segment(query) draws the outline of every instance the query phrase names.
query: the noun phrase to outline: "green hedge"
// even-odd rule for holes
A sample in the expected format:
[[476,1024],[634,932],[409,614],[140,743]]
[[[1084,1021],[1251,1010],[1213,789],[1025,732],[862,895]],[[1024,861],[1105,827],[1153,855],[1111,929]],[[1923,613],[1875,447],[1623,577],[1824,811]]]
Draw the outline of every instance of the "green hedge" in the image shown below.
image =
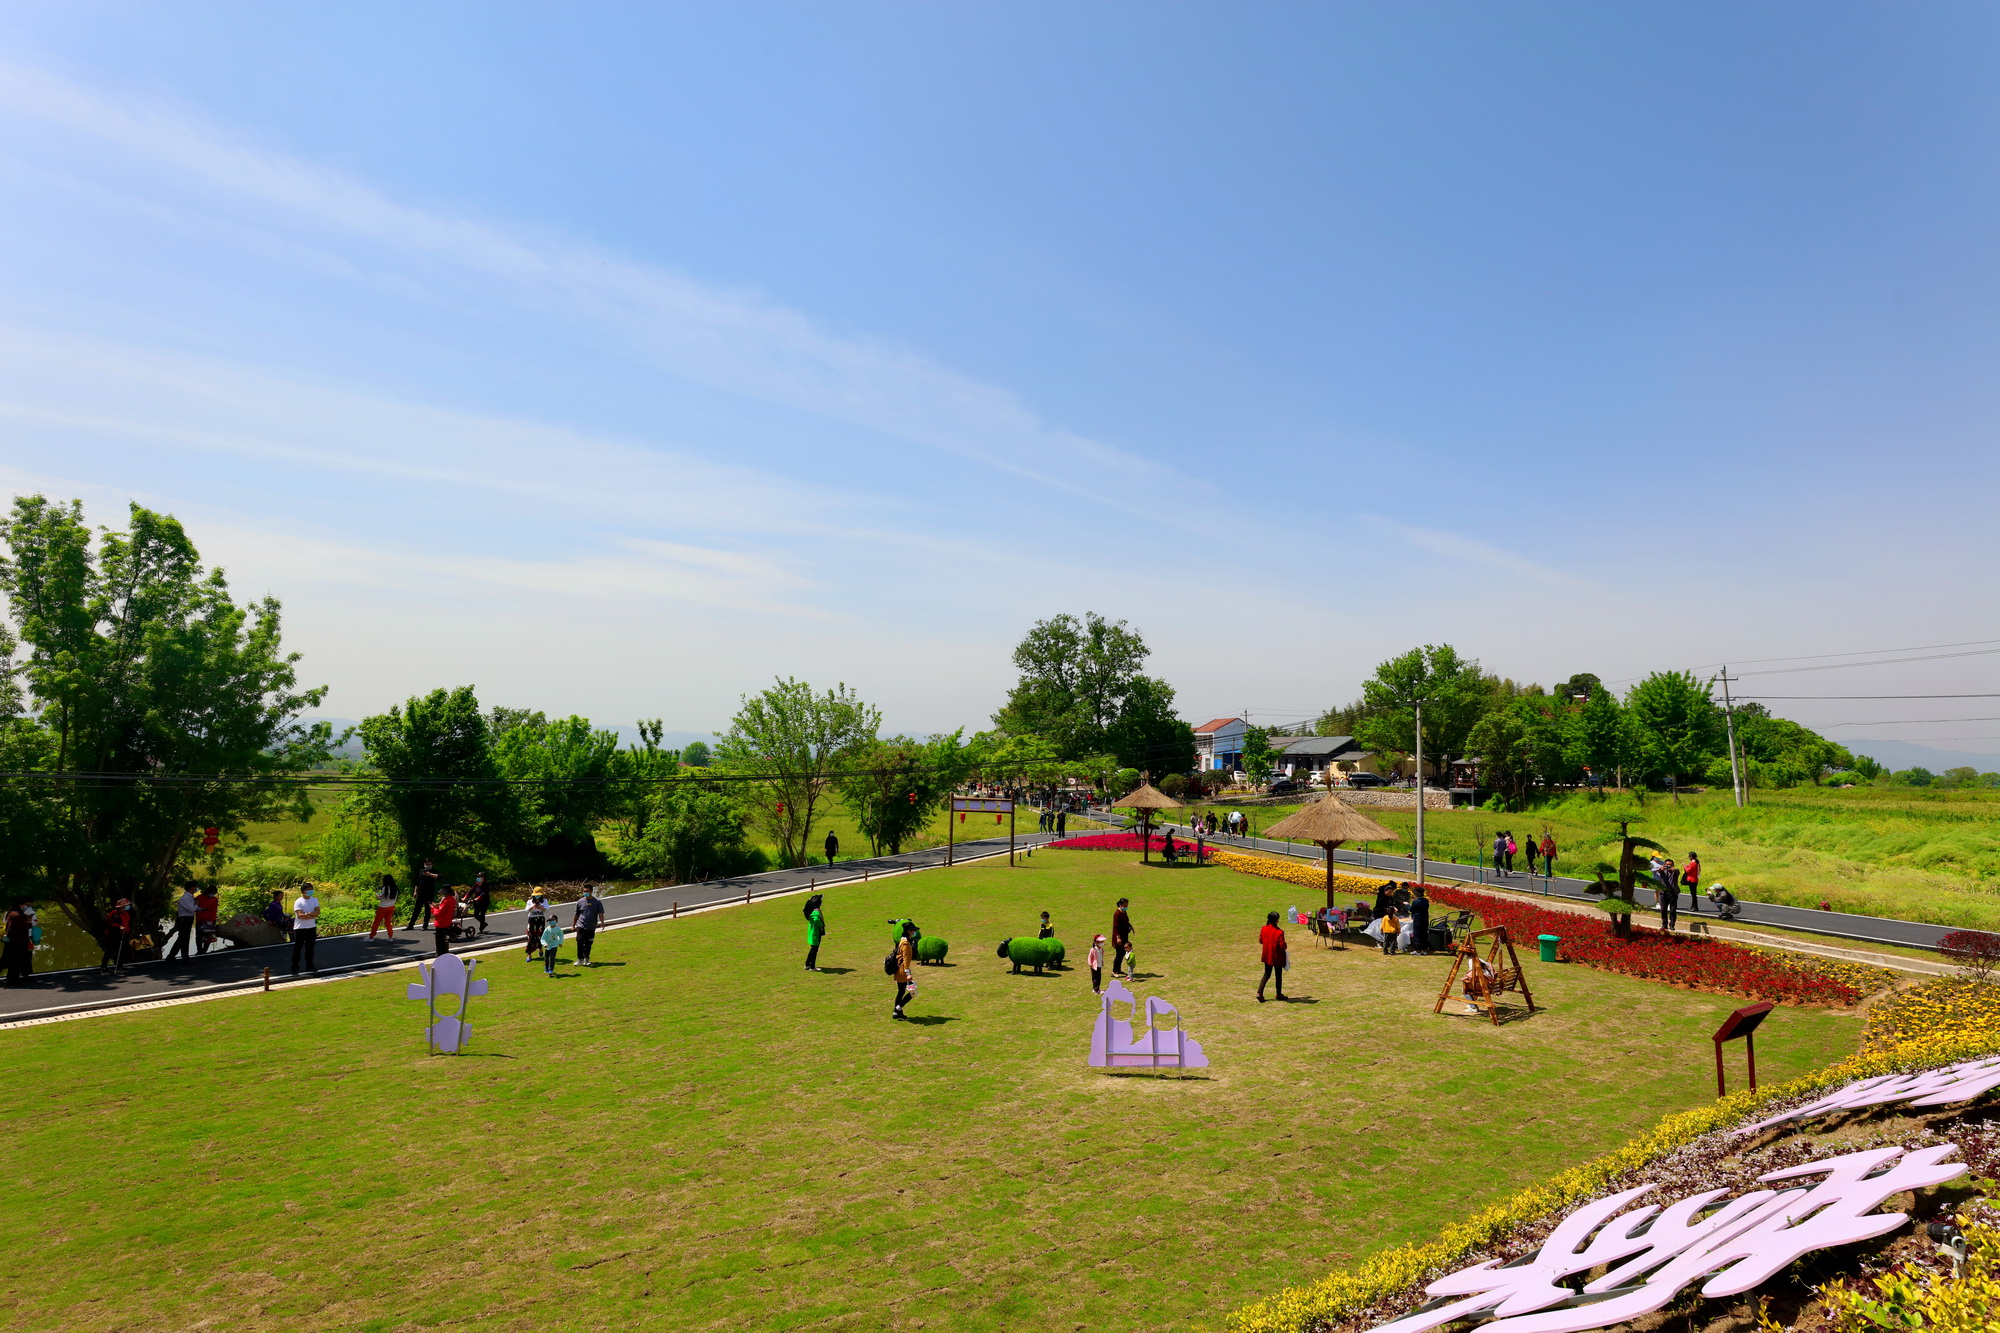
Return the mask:
[[1015,973],[1025,966],[1032,967],[1038,975],[1046,967],[1060,966],[1067,954],[1060,940],[1017,937],[1003,942],[999,955],[1013,962]]
[[948,942],[940,937],[924,936],[919,939],[916,948],[916,956],[919,963],[940,964],[944,962],[949,948]]

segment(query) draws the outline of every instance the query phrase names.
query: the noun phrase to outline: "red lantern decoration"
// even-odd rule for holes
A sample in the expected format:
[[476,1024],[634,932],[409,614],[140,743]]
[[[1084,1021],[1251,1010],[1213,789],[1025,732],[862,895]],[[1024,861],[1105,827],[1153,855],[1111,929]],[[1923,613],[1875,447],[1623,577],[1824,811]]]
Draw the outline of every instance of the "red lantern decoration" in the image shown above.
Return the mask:
[[959,821],[962,823],[966,822],[967,815],[962,811],[959,815]]
[[216,848],[219,844],[219,828],[212,826],[203,828],[202,847],[207,850]]
[[908,800],[911,805],[915,806],[918,802],[917,794],[911,791],[908,795]]

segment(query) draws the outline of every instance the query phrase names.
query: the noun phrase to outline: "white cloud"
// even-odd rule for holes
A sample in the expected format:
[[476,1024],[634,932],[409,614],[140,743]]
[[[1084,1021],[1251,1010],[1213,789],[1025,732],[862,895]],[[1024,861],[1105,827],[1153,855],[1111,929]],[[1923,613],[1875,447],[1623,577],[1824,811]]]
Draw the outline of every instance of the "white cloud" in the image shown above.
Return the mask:
[[1441,557],[1495,569],[1554,588],[1577,592],[1601,592],[1599,585],[1574,573],[1542,563],[1477,538],[1404,524],[1378,515],[1361,515],[1362,520],[1396,539]]

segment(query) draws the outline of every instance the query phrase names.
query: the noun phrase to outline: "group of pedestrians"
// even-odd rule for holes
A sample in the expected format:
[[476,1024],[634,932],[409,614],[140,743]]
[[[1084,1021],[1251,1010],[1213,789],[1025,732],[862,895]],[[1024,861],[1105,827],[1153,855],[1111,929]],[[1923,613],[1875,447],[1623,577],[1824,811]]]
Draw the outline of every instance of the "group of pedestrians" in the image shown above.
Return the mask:
[[1542,862],[1541,874],[1553,877],[1559,850],[1551,831],[1545,831],[1539,842],[1531,835],[1518,840],[1511,831],[1501,830],[1495,834],[1491,849],[1493,866],[1497,874],[1515,874],[1515,858],[1518,854],[1526,860],[1526,873],[1530,876],[1537,874],[1537,859]]

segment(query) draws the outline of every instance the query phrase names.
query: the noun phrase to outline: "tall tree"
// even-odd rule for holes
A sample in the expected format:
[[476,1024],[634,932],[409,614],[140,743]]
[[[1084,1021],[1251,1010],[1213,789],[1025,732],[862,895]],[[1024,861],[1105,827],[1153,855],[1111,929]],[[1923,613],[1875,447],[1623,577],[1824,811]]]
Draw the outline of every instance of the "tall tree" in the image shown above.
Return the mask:
[[1619,702],[1613,694],[1600,686],[1588,692],[1588,697],[1565,712],[1561,720],[1562,753],[1567,764],[1580,773],[1587,769],[1594,780],[1593,785],[1602,787],[1606,777],[1615,774],[1628,760],[1630,730]]
[[862,771],[840,782],[841,797],[876,855],[901,853],[904,843],[919,833],[970,773],[978,748],[963,743],[961,730],[925,741],[900,736],[870,746],[856,755],[852,766]]
[[663,721],[659,719],[640,719],[636,725],[641,737],[638,744],[619,751],[613,756],[613,772],[619,787],[616,798],[616,806],[623,821],[624,835],[627,839],[643,836],[655,804],[651,797],[664,780],[676,777],[680,771],[681,752],[663,747]]
[[1268,729],[1256,726],[1246,726],[1243,738],[1242,761],[1245,774],[1253,783],[1263,783],[1273,771],[1273,752],[1270,742],[1270,733]]
[[619,785],[618,736],[610,730],[593,728],[588,719],[575,716],[548,722],[540,713],[515,712],[509,725],[506,710],[496,709],[492,750],[499,775],[513,785],[515,822],[507,832],[509,854],[532,861],[544,873],[595,874],[601,865],[595,840],[597,826],[621,812],[630,788]]
[[1373,712],[1357,722],[1354,738],[1374,750],[1410,753],[1415,749],[1417,704],[1421,703],[1422,735],[1426,762],[1444,770],[1453,754],[1464,755],[1471,730],[1490,704],[1492,691],[1476,660],[1462,659],[1451,644],[1419,647],[1380,664],[1374,676],[1363,684],[1363,701]]
[[1065,759],[1077,759],[1109,749],[1108,732],[1126,710],[1127,701],[1149,652],[1141,636],[1123,621],[1111,622],[1094,613],[1087,613],[1081,621],[1065,613],[1034,624],[1015,649],[1012,661],[1021,674],[1002,709],[994,715],[995,725],[1012,735],[1043,735],[1055,740]]
[[1625,707],[1634,732],[1641,761],[1649,771],[1666,779],[1677,800],[1681,777],[1704,771],[1710,759],[1722,751],[1722,713],[1711,697],[1709,685],[1687,672],[1655,672],[1630,690]]
[[747,809],[741,789],[745,785],[698,773],[648,789],[646,797],[649,813],[639,834],[621,842],[612,859],[626,870],[639,875],[668,877],[680,884],[736,873],[760,861],[746,842]]
[[29,696],[23,700],[11,679],[0,706],[29,710],[3,720],[9,760],[47,772],[34,793],[17,793],[1,814],[31,838],[11,844],[12,880],[25,881],[87,931],[100,931],[106,910],[121,896],[132,896],[143,917],[165,910],[169,886],[199,854],[198,833],[207,826],[232,834],[249,822],[310,813],[303,794],[258,784],[323,762],[332,744],[328,727],[301,725],[300,712],[321,703],[324,688],[299,689],[295,655],[282,652],[279,603],[271,597],[238,607],[220,570],[204,571],[198,552],[175,518],[132,505],[128,533],[104,532],[94,545],[79,502],[64,507],[40,495],[17,498],[0,530],[10,555],[0,566],[0,585],[29,656],[21,672]]
[[1174,712],[1175,690],[1161,679],[1140,676],[1129,682],[1117,716],[1104,733],[1104,740],[1119,762],[1158,776],[1189,771],[1195,766],[1196,750],[1192,728]]
[[728,733],[717,746],[717,759],[731,771],[763,779],[749,784],[748,801],[754,817],[779,845],[784,865],[806,864],[814,823],[836,772],[877,736],[881,714],[843,684],[819,694],[808,683],[785,677],[755,696],[745,696]]
[[361,721],[360,732],[369,762],[382,780],[359,791],[352,809],[394,829],[401,842],[407,868],[413,876],[423,862],[448,850],[475,855],[481,845],[497,841],[515,824],[514,804],[493,757],[489,724],[470,685],[447,691],[441,688]]

